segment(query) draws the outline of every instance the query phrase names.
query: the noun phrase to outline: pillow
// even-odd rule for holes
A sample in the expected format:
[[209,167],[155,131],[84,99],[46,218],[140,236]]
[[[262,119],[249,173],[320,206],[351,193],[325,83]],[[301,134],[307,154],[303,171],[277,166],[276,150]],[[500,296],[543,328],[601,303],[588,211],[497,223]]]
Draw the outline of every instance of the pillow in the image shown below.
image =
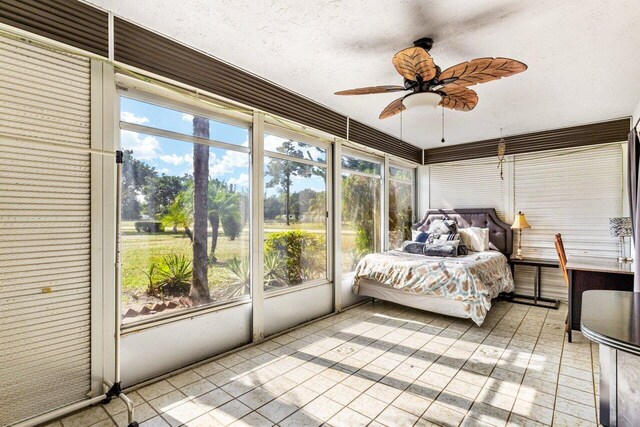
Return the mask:
[[450,219],[444,219],[440,220],[434,220],[430,225],[428,231],[431,234],[455,234],[457,231],[457,226],[456,222]]
[[425,244],[423,251],[424,255],[430,256],[447,257],[456,257],[458,253],[458,249],[459,241],[449,241],[444,244]]
[[424,250],[425,243],[410,241],[405,241],[402,245],[402,250],[405,252],[416,254],[421,254],[425,251]]
[[461,242],[458,246],[457,255],[460,256],[468,255],[469,252],[467,246],[462,243]]
[[442,234],[435,237],[437,238],[434,238],[434,242],[435,240],[440,241],[447,241],[460,240],[460,234],[456,233],[454,234]]
[[424,243],[428,241],[426,240],[429,240],[429,234],[423,231],[424,232],[420,232],[413,240],[416,242]]
[[412,228],[411,233],[411,239],[412,241],[416,241],[416,239],[418,236],[422,231],[418,229],[419,230],[413,230]]
[[470,227],[468,228],[460,229],[459,232],[462,243],[466,245],[471,251],[481,252],[489,249],[489,235],[488,228]]
[[492,242],[489,242],[489,250],[500,251],[500,249],[495,246]]

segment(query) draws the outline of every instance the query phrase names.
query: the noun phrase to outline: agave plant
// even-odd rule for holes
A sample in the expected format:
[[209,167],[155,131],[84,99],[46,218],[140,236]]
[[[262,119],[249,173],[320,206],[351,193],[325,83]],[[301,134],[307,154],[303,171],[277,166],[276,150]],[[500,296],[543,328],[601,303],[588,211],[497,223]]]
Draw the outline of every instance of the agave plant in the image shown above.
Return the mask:
[[234,256],[230,261],[228,261],[226,266],[235,280],[232,284],[228,285],[232,288],[230,293],[223,299],[233,298],[247,294],[250,290],[250,263],[247,257],[241,259]]
[[147,270],[142,270],[143,274],[147,277],[148,283],[146,293],[151,296],[155,296],[157,293],[157,281],[156,281],[158,273],[158,266],[154,261],[148,266]]
[[265,286],[287,286],[285,263],[278,253],[269,251],[270,252],[265,252],[264,259],[264,282]]
[[183,255],[177,256],[179,255],[173,255],[165,256],[163,259],[163,264],[158,272],[163,293],[178,295],[188,294],[191,283],[190,281],[192,276],[192,263]]

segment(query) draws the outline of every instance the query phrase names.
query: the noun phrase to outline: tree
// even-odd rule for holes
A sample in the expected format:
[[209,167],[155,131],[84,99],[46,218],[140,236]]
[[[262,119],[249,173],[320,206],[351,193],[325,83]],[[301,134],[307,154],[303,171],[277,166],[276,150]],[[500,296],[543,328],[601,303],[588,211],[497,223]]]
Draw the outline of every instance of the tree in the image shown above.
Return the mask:
[[212,179],[209,184],[209,207],[208,216],[212,232],[211,251],[209,257],[210,261],[214,263],[218,261],[215,255],[218,240],[220,223],[222,221],[223,230],[228,237],[233,240],[239,235],[241,224],[240,194],[236,192],[234,185],[228,185],[223,181],[216,179]]
[[[193,216],[194,222],[192,251],[193,255],[193,279],[189,296],[198,304],[210,302],[211,297],[208,286],[208,258],[207,253],[208,207],[209,147],[201,144],[194,144],[193,155],[194,178],[193,193]],[[205,118],[194,116],[193,121],[193,135],[198,137],[209,138],[209,120]]]
[[140,219],[141,215],[142,206],[139,200],[143,193],[143,189],[158,175],[154,168],[135,158],[132,150],[124,150],[122,170],[122,191],[121,200],[122,218],[129,220]]
[[[275,157],[270,159],[267,169],[267,173],[271,178],[266,184],[267,188],[277,187],[279,191],[283,193],[285,198],[285,206],[286,224],[290,225],[289,215],[290,213],[290,191],[294,176],[295,177],[309,178],[313,172],[313,166],[291,160],[280,159]],[[275,149],[282,154],[294,157],[303,158],[303,154],[302,150],[296,148],[295,143],[291,140],[287,140],[280,146]]]
[[380,180],[353,174],[344,178],[342,183],[343,201],[343,208],[342,219],[354,223],[356,228],[356,248],[358,252],[365,251],[368,253],[376,250],[376,236],[380,228],[379,217],[379,202]]
[[279,198],[274,195],[268,196],[270,197],[265,197],[264,202],[264,219],[274,220],[277,216],[282,214],[283,206]]
[[171,226],[174,233],[177,232],[177,227],[182,225],[185,233],[193,243],[193,234],[189,227],[192,221],[192,209],[191,198],[192,192],[184,191],[177,195],[174,201],[169,208],[167,213],[163,216],[162,221],[165,226]]
[[145,188],[147,197],[147,211],[150,216],[156,218],[161,218],[168,213],[170,207],[177,195],[185,189],[185,179],[182,177],[166,175],[163,174],[150,180],[148,184]]

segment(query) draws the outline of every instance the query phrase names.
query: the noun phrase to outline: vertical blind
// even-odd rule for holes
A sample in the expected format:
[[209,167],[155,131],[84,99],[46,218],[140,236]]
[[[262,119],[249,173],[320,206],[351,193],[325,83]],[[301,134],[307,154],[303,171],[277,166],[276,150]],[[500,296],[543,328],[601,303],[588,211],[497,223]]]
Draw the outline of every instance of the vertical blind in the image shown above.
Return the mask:
[[480,159],[429,165],[429,179],[430,209],[478,208],[495,208],[500,219],[505,220],[505,181],[500,178],[499,171],[496,166],[498,162],[493,162],[489,159]]
[[85,148],[90,147],[90,69],[88,60],[47,50],[21,42],[0,38],[0,236],[0,393],[0,427],[85,399],[90,386],[90,155],[57,148],[43,143],[63,143]]

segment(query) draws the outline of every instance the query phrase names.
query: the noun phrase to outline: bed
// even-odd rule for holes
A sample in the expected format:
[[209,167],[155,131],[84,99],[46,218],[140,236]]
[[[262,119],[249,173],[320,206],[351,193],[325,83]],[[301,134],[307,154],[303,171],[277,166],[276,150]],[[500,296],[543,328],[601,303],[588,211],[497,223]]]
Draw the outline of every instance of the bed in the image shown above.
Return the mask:
[[473,227],[488,228],[490,241],[495,250],[480,252],[471,252],[467,255],[449,258],[434,257],[394,250],[365,256],[356,266],[353,289],[356,294],[380,299],[440,314],[463,318],[471,318],[478,326],[482,324],[491,306],[491,300],[503,292],[512,292],[514,286],[508,259],[512,252],[513,243],[510,225],[500,220],[494,209],[454,209],[452,210],[428,210],[420,221],[412,226],[414,230],[429,226],[434,220],[449,219],[454,220],[459,228]]

